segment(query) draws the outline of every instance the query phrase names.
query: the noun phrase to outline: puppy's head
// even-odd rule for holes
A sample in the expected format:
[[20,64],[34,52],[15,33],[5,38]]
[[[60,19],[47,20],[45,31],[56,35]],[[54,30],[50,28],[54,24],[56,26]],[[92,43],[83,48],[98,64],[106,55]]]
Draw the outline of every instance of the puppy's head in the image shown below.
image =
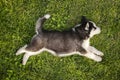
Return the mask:
[[93,37],[95,35],[100,33],[101,31],[99,27],[97,27],[95,23],[91,21],[90,21],[84,16],[82,16],[81,23],[80,25],[76,26],[75,30],[77,31],[80,36],[80,37],[84,39]]

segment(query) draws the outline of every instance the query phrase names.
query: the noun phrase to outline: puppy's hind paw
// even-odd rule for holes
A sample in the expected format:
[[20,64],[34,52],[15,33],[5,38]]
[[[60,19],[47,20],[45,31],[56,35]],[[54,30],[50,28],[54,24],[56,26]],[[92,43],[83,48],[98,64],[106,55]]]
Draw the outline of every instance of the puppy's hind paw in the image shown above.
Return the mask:
[[26,65],[26,62],[24,61],[23,60],[22,65]]
[[17,51],[16,54],[17,55],[19,55],[27,51],[24,49],[28,46],[26,45],[24,46]]
[[19,55],[23,53],[22,50],[23,49],[19,49],[16,53],[16,56]]

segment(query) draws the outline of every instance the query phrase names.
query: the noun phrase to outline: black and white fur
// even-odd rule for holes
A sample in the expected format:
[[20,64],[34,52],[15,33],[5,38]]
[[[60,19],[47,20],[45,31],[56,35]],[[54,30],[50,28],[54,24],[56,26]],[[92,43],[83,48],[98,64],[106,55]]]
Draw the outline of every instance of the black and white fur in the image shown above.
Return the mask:
[[98,62],[102,61],[101,55],[102,57],[103,55],[103,53],[92,46],[90,46],[90,38],[91,38],[95,35],[100,33],[101,32],[99,27],[97,27],[95,23],[86,19],[87,18],[83,16],[81,20],[81,24],[76,25],[75,27],[68,31],[58,32],[60,31],[46,31],[42,29],[43,25],[43,23],[51,16],[48,14],[44,16],[43,17],[38,19],[36,23],[36,33],[33,37],[30,43],[31,44],[26,45],[18,50],[16,53],[16,55],[21,55],[19,54],[25,53],[23,59],[23,63],[21,64],[25,65],[30,56],[39,54],[43,52],[44,51],[46,51],[56,56],[62,57],[71,55],[76,54],[83,56],[84,56]]

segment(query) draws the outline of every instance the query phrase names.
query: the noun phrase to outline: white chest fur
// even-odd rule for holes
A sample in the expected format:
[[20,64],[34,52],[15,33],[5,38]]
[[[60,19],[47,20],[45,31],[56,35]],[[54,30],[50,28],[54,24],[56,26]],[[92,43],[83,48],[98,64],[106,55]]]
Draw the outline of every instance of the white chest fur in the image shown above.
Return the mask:
[[88,48],[90,44],[89,39],[85,40],[84,40],[82,44],[82,47],[86,49]]

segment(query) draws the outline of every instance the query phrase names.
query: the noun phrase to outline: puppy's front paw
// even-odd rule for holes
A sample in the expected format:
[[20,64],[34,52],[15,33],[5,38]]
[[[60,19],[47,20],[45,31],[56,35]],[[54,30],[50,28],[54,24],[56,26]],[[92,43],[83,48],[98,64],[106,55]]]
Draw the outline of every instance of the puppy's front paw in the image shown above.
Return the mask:
[[94,59],[95,61],[100,62],[102,61],[102,58],[100,56],[96,56]]
[[104,56],[103,52],[99,51],[98,51],[97,55],[100,56]]
[[96,55],[93,53],[88,53],[83,56],[85,56],[97,62],[101,62],[102,60],[101,56]]

